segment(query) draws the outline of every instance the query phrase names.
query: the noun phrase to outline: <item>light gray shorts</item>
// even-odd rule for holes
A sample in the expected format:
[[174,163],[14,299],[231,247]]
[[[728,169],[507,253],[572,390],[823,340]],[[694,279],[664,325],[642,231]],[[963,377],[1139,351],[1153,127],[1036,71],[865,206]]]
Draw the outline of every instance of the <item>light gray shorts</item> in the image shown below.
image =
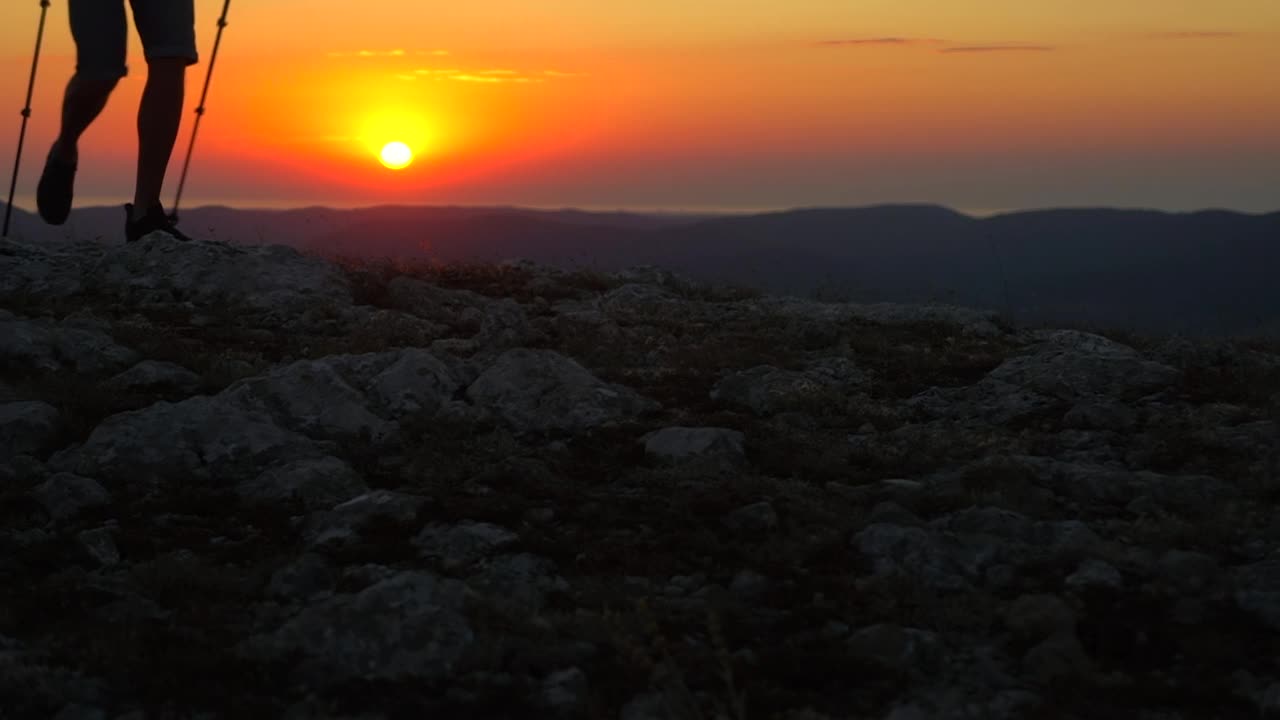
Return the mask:
[[[128,74],[126,62],[127,30],[124,0],[68,0],[71,30],[77,46],[77,73],[98,78],[118,79]],[[194,25],[194,0],[130,0],[134,21],[142,42],[146,59],[169,58],[187,59],[189,65],[198,61]]]

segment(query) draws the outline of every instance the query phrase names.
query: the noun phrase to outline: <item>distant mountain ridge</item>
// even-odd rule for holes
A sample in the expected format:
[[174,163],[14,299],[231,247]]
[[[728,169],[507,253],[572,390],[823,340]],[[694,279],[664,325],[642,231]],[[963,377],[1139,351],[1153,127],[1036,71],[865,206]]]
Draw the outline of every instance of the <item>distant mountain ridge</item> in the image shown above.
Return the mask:
[[[1280,212],[1257,215],[1218,210],[1179,213],[1109,208],[1079,208],[1019,211],[979,219],[936,205],[886,205],[857,208],[809,208],[741,215],[688,215],[492,207],[388,206],[347,210],[318,207],[289,210],[243,210],[221,207],[197,208],[183,212],[183,228],[198,236],[243,243],[276,242],[323,254],[368,257],[432,258],[445,262],[522,258],[564,266],[592,266],[606,271],[637,264],[656,264],[700,279],[752,284],[768,291],[863,301],[916,302],[934,300],[998,309],[1020,322],[1097,324],[1143,331],[1197,334],[1280,334],[1280,286],[1273,278],[1280,265]],[[27,213],[16,211],[15,236],[44,241],[114,239],[122,216],[119,208],[77,209],[65,228],[49,228]]]

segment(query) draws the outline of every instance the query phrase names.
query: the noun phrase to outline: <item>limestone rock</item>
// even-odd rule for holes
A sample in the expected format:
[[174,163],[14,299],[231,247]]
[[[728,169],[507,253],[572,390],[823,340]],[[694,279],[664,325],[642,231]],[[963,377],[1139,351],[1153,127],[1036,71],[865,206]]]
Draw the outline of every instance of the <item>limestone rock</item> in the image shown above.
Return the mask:
[[1050,397],[1074,400],[1099,395],[1124,400],[1131,400],[1168,387],[1178,379],[1180,372],[1166,365],[1144,359],[1131,348],[1095,335],[1073,331],[1055,331],[1041,334],[1039,343],[1030,354],[1009,359],[989,374],[988,379],[1028,389]]
[[576,362],[552,351],[517,349],[502,354],[467,390],[467,396],[475,403],[492,411],[520,432],[542,432],[554,430],[579,432],[631,417],[656,407],[656,403],[641,397],[628,388],[603,382]]
[[48,372],[69,371],[87,375],[99,375],[117,372],[137,362],[139,358],[135,351],[118,345],[111,336],[97,329],[77,327],[73,321],[56,324],[10,317],[0,317],[0,334],[5,340],[0,346],[0,367],[25,372]]
[[863,661],[895,673],[919,672],[928,673],[936,669],[941,660],[943,650],[936,634],[926,631],[882,623],[863,628],[853,633],[846,642],[852,654]]
[[820,374],[784,370],[770,366],[758,366],[747,370],[731,374],[719,381],[711,391],[711,399],[729,406],[749,411],[759,416],[771,415],[788,410],[801,408],[816,401],[835,384],[830,377]]
[[1100,589],[1114,591],[1122,589],[1124,582],[1123,576],[1115,567],[1103,561],[1095,559],[1087,559],[1082,561],[1076,571],[1066,578],[1065,582],[1066,586],[1073,589],[1082,590]]
[[777,528],[779,521],[778,516],[772,504],[766,501],[761,501],[736,509],[724,517],[723,521],[725,525],[731,529],[739,532],[756,534],[768,532]]
[[1046,594],[1022,595],[1013,603],[1005,617],[1005,623],[1013,632],[1027,639],[1039,640],[1060,633],[1074,633],[1076,622],[1075,612],[1062,600],[1056,596]]
[[742,457],[745,437],[742,432],[721,428],[711,428],[707,427],[695,428],[678,426],[665,428],[645,435],[642,439],[647,454],[662,461],[675,462],[702,456],[716,456],[737,459]]
[[413,541],[425,557],[440,559],[443,569],[454,570],[468,566],[496,552],[509,547],[518,540],[518,536],[505,528],[489,523],[467,521],[449,526],[436,524],[425,526]]
[[241,650],[251,658],[274,658],[299,657],[295,674],[313,684],[361,680],[416,681],[438,681],[448,676],[474,638],[474,633],[462,612],[465,589],[462,583],[423,572],[404,572],[354,594],[341,594],[319,599],[274,630],[250,640]]
[[305,538],[310,548],[340,549],[361,541],[362,531],[376,523],[383,526],[391,524],[406,525],[415,520],[418,511],[428,500],[424,497],[385,490],[377,490],[357,496],[334,507],[329,511],[314,514],[309,520]]
[[100,423],[82,446],[58,453],[49,461],[52,468],[100,479],[109,489],[119,486],[157,487],[178,477],[188,481],[233,485],[275,464],[320,455],[311,440],[281,427],[263,411],[246,409],[220,396],[191,398],[178,403],[161,402],[144,409],[112,416]]
[[57,442],[62,429],[62,419],[57,409],[47,403],[39,401],[24,401],[0,404],[0,447],[5,447],[6,453],[40,455],[54,447]]
[[198,390],[201,384],[199,376],[187,369],[172,363],[147,360],[139,363],[106,381],[105,386],[117,392],[155,393],[165,395],[190,396]]
[[479,569],[468,577],[468,585],[486,595],[492,601],[535,613],[543,608],[550,593],[563,591],[568,587],[563,579],[557,575],[555,563],[548,559],[527,553],[501,555],[484,562]]
[[85,511],[108,504],[111,499],[109,492],[97,481],[68,473],[58,473],[34,489],[31,493],[55,521],[68,520]]
[[299,460],[269,469],[256,477],[239,483],[236,490],[241,499],[251,505],[264,505],[298,503],[306,510],[326,508],[345,502],[367,491],[367,487],[357,473],[346,463],[334,457],[320,457]]
[[150,304],[187,302],[200,307],[217,307],[226,310],[242,309],[258,313],[298,313],[326,304],[350,305],[351,300],[346,281],[333,265],[284,246],[245,246],[198,240],[187,243],[174,243],[161,236],[153,235],[136,242],[102,253],[96,262],[86,263],[86,281],[95,292],[123,297],[128,302]]

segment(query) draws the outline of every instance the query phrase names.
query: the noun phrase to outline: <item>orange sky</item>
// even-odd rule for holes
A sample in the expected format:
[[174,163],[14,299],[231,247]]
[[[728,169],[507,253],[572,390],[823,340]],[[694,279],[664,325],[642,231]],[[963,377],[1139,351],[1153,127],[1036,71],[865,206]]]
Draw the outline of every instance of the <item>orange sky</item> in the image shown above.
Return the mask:
[[[1271,77],[1280,63],[1280,3],[1258,0],[790,0],[785,3],[743,3],[739,0],[648,0],[640,4],[591,0],[499,0],[465,3],[394,0],[357,4],[335,0],[241,0],[233,5],[184,204],[256,205],[415,203],[502,203],[547,206],[720,209],[926,201],[977,211],[1035,206],[1101,204],[1180,209],[1213,206],[1258,211],[1280,209],[1280,85]],[[88,202],[124,202],[132,191],[133,117],[145,70],[135,39],[129,76],[83,143],[79,194]],[[62,2],[53,2],[18,201],[28,207],[44,152],[54,137],[59,95],[75,61]],[[0,160],[11,163],[39,9],[39,0],[6,0],[0,10]],[[377,164],[377,148],[396,139],[413,146],[419,157],[407,170],[390,171]],[[222,2],[197,0],[199,43],[207,61]],[[203,63],[189,75],[190,111],[205,76]],[[172,178],[190,130],[184,126]]]

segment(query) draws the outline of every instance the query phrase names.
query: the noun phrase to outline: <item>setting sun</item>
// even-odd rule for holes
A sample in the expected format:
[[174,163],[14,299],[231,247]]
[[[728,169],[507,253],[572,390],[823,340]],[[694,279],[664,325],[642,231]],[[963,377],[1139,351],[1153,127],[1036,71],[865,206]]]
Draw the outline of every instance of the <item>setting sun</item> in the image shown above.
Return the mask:
[[407,167],[413,160],[413,151],[408,145],[402,142],[397,141],[388,143],[383,147],[380,153],[380,159],[383,165],[390,169],[398,170]]

